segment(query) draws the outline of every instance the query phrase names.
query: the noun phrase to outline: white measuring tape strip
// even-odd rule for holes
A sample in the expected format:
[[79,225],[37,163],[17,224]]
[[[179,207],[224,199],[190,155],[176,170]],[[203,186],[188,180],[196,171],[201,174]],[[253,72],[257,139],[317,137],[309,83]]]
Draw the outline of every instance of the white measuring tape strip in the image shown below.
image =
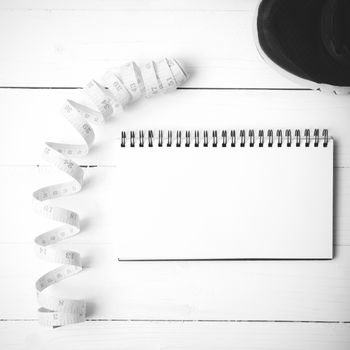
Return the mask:
[[37,299],[40,306],[38,313],[39,323],[46,326],[55,327],[84,321],[86,316],[86,304],[84,300],[65,299],[47,294],[44,290],[54,284],[81,271],[83,267],[79,253],[73,251],[60,249],[52,245],[75,235],[80,232],[79,215],[75,212],[68,209],[53,206],[49,200],[79,192],[83,185],[84,170],[70,158],[87,155],[94,140],[94,131],[87,121],[102,124],[109,118],[122,112],[124,106],[144,96],[151,97],[161,92],[167,92],[173,90],[189,78],[177,60],[165,58],[158,62],[149,61],[139,68],[134,62],[121,66],[119,70],[111,70],[104,74],[102,85],[92,79],[86,86],[84,90],[97,108],[97,110],[71,100],[67,100],[62,109],[63,114],[84,140],[84,144],[66,144],[51,142],[46,142],[43,155],[47,161],[71,177],[71,181],[57,184],[38,189],[33,194],[33,205],[34,211],[46,218],[59,222],[61,225],[36,237],[35,241],[37,255],[43,260],[62,265],[45,274],[36,281]]

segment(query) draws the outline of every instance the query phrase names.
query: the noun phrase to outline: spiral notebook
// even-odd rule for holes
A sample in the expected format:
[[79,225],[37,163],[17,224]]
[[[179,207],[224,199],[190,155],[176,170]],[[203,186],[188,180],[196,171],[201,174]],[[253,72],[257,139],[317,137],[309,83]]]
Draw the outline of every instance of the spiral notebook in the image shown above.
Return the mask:
[[326,130],[288,130],[138,130],[121,132],[116,151],[117,174],[114,184],[116,233],[116,251],[119,260],[226,259],[330,259],[334,256],[332,251],[333,185],[333,141]]

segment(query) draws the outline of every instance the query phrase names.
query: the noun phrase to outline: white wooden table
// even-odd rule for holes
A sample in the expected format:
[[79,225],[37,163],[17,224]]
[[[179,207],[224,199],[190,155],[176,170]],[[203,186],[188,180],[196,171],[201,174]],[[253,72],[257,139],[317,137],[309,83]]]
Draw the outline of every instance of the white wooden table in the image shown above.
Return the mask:
[[[350,97],[328,95],[306,90],[286,80],[270,69],[259,57],[253,43],[251,29],[256,0],[103,1],[91,0],[1,0],[0,5],[0,93],[1,118],[0,139],[0,179],[1,207],[0,236],[0,349],[300,349],[350,349],[350,340]],[[336,140],[335,161],[335,259],[331,261],[249,261],[118,263],[113,241],[113,199],[108,189],[113,180],[112,170],[115,160],[111,146],[121,128],[184,128],[200,127],[263,128],[328,128]],[[52,266],[38,260],[33,253],[33,238],[51,224],[31,212],[31,192],[38,187],[55,182],[61,175],[41,160],[40,151],[45,140],[76,141],[76,134],[58,112],[65,98],[79,98],[81,86],[108,68],[131,60],[156,59],[165,56],[176,57],[185,64],[192,76],[183,89],[169,95],[138,103],[117,120],[97,129],[97,146],[80,164],[91,166],[86,168],[87,185],[81,193],[70,198],[60,199],[58,203],[78,211],[83,219],[83,233],[64,244],[82,253],[86,268],[82,273],[53,287],[51,292],[73,297],[82,297],[88,300],[88,322],[52,330],[43,329],[37,325],[34,280]]]

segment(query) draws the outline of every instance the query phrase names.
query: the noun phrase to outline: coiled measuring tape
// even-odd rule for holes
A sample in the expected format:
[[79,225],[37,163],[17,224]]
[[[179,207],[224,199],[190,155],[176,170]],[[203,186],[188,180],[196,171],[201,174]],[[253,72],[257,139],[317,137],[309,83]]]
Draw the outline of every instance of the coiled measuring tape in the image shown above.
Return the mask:
[[44,290],[54,284],[81,271],[83,267],[79,253],[54,247],[55,244],[79,233],[80,229],[78,213],[65,208],[61,208],[53,205],[50,200],[79,192],[82,188],[84,173],[82,168],[70,158],[87,155],[94,141],[95,134],[88,121],[99,124],[103,123],[110,117],[123,112],[123,107],[144,96],[151,97],[160,93],[174,90],[188,79],[188,75],[175,59],[164,58],[158,62],[150,61],[139,67],[133,62],[123,65],[117,70],[112,70],[105,73],[101,84],[93,80],[88,83],[84,90],[97,108],[96,110],[68,99],[61,110],[63,114],[84,140],[84,144],[67,144],[51,142],[46,142],[43,152],[44,159],[71,177],[71,181],[40,188],[33,193],[33,210],[45,218],[59,222],[60,226],[41,234],[35,238],[36,253],[43,260],[62,265],[40,277],[36,282],[37,299],[39,304],[38,317],[40,324],[51,327],[56,327],[84,321],[86,317],[86,304],[84,300],[66,299],[47,294]]

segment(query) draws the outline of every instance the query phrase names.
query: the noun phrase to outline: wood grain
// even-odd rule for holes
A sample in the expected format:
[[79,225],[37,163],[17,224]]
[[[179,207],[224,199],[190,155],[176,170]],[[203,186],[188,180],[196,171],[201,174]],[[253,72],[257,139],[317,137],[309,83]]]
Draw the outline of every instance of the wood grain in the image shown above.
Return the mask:
[[[2,167],[0,173],[0,192],[4,198],[8,198],[7,203],[2,210],[1,228],[3,232],[13,232],[17,234],[4,234],[0,236],[0,244],[31,243],[34,237],[41,232],[56,226],[56,223],[44,219],[32,212],[31,207],[31,193],[37,188],[62,181],[67,178],[58,171],[50,166],[12,166],[10,167]],[[84,168],[86,185],[80,193],[70,197],[62,197],[52,202],[56,205],[69,208],[78,212],[82,221],[82,233],[74,238],[75,243],[106,244],[115,242],[114,224],[118,214],[114,212],[113,204],[118,199],[111,195],[111,189],[116,178],[118,169],[112,166],[102,166],[104,167]],[[335,179],[334,196],[334,242],[336,246],[350,246],[350,222],[348,211],[350,204],[350,168],[336,168],[334,175]],[[21,220],[14,220],[13,215],[16,211],[21,214]]]
[[130,2],[129,0],[105,0],[101,2],[100,0],[77,0],[73,1],[69,0],[52,1],[48,2],[45,0],[27,0],[24,2],[22,0],[1,1],[0,9],[7,10],[38,10],[49,11],[54,9],[63,11],[66,10],[83,11],[87,10],[102,11],[129,11],[142,12],[163,11],[200,12],[208,11],[213,12],[217,11],[226,12],[241,12],[254,10],[257,0],[220,0],[216,1],[206,0],[199,1],[195,0],[179,0],[175,3],[171,0],[154,1],[150,0],[134,0]]
[[32,350],[43,349],[59,350],[63,349],[72,350],[84,349],[89,350],[98,348],[106,350],[123,349],[170,349],[174,350],[185,349],[199,349],[242,350],[240,349],[251,350],[263,349],[280,350],[284,343],[289,350],[311,349],[326,350],[347,350],[350,345],[350,328],[349,324],[273,323],[215,322],[91,322],[53,330],[42,330],[35,321],[20,322],[12,322],[0,323],[0,337],[4,349],[13,350],[23,349]]
[[[92,319],[226,320],[315,321],[350,321],[350,304],[348,293],[350,286],[350,246],[338,246],[336,259],[328,261],[218,261],[154,262],[142,263],[117,261],[118,247],[112,244],[92,243],[76,243],[72,239],[63,246],[81,252],[85,268],[83,272],[52,287],[46,292],[63,297],[84,298],[88,301],[88,316]],[[1,270],[0,276],[2,283],[0,303],[0,319],[31,319],[36,317],[36,308],[34,288],[34,280],[54,266],[38,260],[34,254],[32,244],[0,244],[0,264],[8,267]]]
[[[2,115],[0,133],[0,192],[2,196],[0,234],[0,347],[6,349],[140,349],[213,349],[349,349],[350,341],[350,304],[348,296],[350,288],[350,214],[350,168],[350,99],[346,96],[335,96],[307,91],[278,90],[302,88],[282,77],[265,64],[256,51],[252,37],[252,22],[257,0],[181,0],[177,1],[77,0],[5,0],[0,3],[0,103]],[[117,247],[113,246],[113,209],[108,188],[112,182],[116,162],[112,148],[121,129],[146,128],[199,128],[328,128],[335,139],[335,233],[336,255],[334,261],[221,262],[117,263]],[[184,90],[148,101],[141,101],[128,109],[123,115],[102,127],[96,128],[97,142],[89,157],[79,160],[80,164],[98,166],[86,169],[86,185],[83,192],[70,198],[61,199],[56,202],[77,210],[82,216],[82,234],[62,244],[82,252],[86,271],[51,288],[50,292],[89,299],[89,322],[51,331],[44,330],[37,325],[34,286],[35,279],[52,267],[34,257],[32,240],[36,234],[53,225],[32,214],[30,193],[39,186],[62,180],[62,175],[42,161],[40,154],[44,140],[79,141],[75,133],[58,111],[65,98],[84,100],[83,92],[78,89],[50,89],[54,87],[81,87],[91,78],[98,78],[105,69],[132,60],[157,59],[164,56],[174,56],[183,61],[191,76],[185,87],[199,90]],[[138,321],[134,320],[157,319],[178,321]],[[202,88],[237,89],[233,90],[201,90]]]
[[181,60],[192,75],[192,79],[187,83],[187,87],[274,88],[299,88],[298,86],[282,77],[267,66],[259,56],[255,48],[252,31],[253,13],[257,0],[228,2],[222,0],[217,2],[182,1],[175,5],[168,1],[163,2],[103,2],[91,1],[67,2],[53,1],[49,5],[41,1],[37,3],[32,1],[27,4],[19,1],[5,3],[0,11],[0,44],[4,49],[0,53],[0,86],[83,86],[87,73],[93,76],[98,75],[106,68],[116,66],[131,60],[158,59],[165,56],[174,56]]
[[[209,128],[266,128],[312,128],[328,128],[330,133],[335,139],[335,166],[350,166],[350,139],[348,135],[350,128],[350,98],[346,96],[337,96],[307,91],[226,91],[181,90],[151,99],[143,99],[127,108],[124,113],[103,126],[96,127],[96,144],[88,156],[77,160],[80,164],[97,165],[112,165],[116,163],[114,145],[122,130],[145,128],[178,128],[182,129]],[[0,165],[29,165],[46,164],[40,156],[44,141],[73,142],[81,142],[75,131],[59,112],[66,98],[89,103],[82,90],[42,90],[0,89],[0,103],[3,113],[7,117],[2,119],[3,126],[0,130]]]
[[[68,207],[79,212],[82,220],[82,233],[60,245],[81,252],[86,269],[83,273],[52,288],[51,292],[68,296],[89,298],[90,318],[187,319],[218,319],[289,320],[350,321],[350,305],[347,291],[350,286],[349,262],[350,256],[350,220],[347,214],[350,198],[349,168],[336,168],[335,217],[335,259],[331,261],[317,261],[215,262],[117,263],[118,248],[114,243],[119,232],[113,230],[113,223],[116,218],[113,208],[114,198],[110,196],[110,188],[115,178],[116,168],[106,166],[86,169],[86,188],[80,193],[69,198],[62,198],[55,201],[57,205]],[[4,197],[12,199],[3,208],[2,231],[14,234],[2,235],[0,245],[0,266],[12,266],[3,270],[0,276],[3,286],[1,290],[0,318],[35,318],[35,308],[33,284],[36,278],[52,267],[34,257],[32,239],[39,233],[56,225],[36,216],[31,210],[31,192],[34,188],[61,180],[62,175],[52,167],[12,166],[2,168],[0,175],[0,191]],[[13,219],[15,211],[21,214],[20,220]],[[21,257],[17,262],[11,263],[16,256]],[[17,300],[14,306],[13,297]]]

